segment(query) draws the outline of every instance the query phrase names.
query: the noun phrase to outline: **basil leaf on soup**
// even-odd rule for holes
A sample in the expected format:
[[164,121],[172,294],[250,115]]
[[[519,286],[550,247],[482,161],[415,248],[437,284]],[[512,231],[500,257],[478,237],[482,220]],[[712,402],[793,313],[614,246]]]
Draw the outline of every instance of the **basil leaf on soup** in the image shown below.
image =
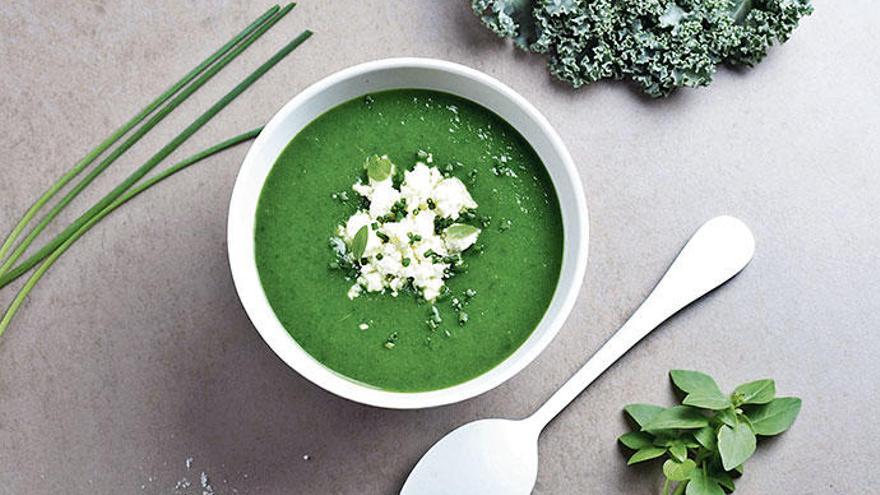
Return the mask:
[[372,155],[366,159],[365,168],[366,168],[368,177],[373,181],[377,182],[381,182],[387,179],[391,176],[393,169],[393,163],[386,157],[381,157],[377,155]]
[[364,253],[367,245],[369,234],[369,225],[365,225],[360,228],[353,238],[351,246],[351,251],[354,258],[356,260],[360,259]]

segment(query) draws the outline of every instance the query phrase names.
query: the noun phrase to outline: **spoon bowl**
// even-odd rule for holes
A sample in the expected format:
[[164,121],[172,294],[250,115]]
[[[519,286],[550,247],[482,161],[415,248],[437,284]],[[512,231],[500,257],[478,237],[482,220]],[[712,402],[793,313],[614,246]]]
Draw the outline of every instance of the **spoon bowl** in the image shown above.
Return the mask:
[[537,441],[540,431],[526,421],[502,419],[485,419],[466,424],[451,432],[432,447],[417,464],[402,489],[401,495],[485,495],[489,494],[528,495],[536,482],[538,463]]

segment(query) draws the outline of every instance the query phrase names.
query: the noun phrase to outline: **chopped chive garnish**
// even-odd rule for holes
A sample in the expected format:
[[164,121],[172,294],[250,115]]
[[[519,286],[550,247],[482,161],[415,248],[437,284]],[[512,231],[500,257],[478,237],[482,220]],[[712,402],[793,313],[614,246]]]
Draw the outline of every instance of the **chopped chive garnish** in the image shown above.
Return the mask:
[[393,349],[396,345],[399,339],[399,336],[397,332],[393,332],[385,341],[383,345],[386,349]]
[[13,300],[0,322],[0,337],[5,332],[16,313],[36,284],[48,270],[67,249],[104,218],[118,208],[151,187],[186,168],[226,149],[254,138],[259,134],[262,127],[239,135],[217,144],[178,163],[166,169],[130,190],[115,200],[80,227],[57,248],[50,253],[25,283]]
[[133,145],[132,138],[141,138],[143,129],[148,130],[214,75],[243,51],[293,8],[292,4],[282,9],[241,44],[214,65],[210,67],[204,75],[187,87],[173,100],[118,148],[60,201],[22,242],[0,269],[3,273],[0,277],[0,289],[32,268],[47,257],[93,218],[110,205],[172,153],[238,96],[258,80],[270,69],[312,35],[310,31],[303,32],[253,72],[196,119],[120,184],[30,257],[14,268],[9,267],[19,257],[35,238],[73,197],[77,194],[126,149],[125,144]]
[[410,258],[406,257],[402,259],[402,266],[407,267],[411,264],[411,262]]
[[[57,180],[48,190],[44,192],[22,217],[0,247],[0,261],[4,258],[29,223],[37,214],[61,189],[89,166],[102,154],[120,139],[176,94],[185,86],[202,74],[213,64],[276,14],[280,8],[276,5],[270,9],[183,77],[97,146]],[[0,269],[1,275],[5,269]]]

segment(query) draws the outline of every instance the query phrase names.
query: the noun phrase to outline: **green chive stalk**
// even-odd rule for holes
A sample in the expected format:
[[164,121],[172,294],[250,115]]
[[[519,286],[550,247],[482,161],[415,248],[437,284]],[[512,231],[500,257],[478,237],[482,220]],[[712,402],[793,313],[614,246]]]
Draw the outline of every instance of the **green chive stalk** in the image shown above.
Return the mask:
[[110,147],[172,97],[182,88],[202,73],[224,55],[278,12],[280,7],[275,5],[228,42],[221,47],[150,103],[76,163],[43,193],[25,213],[0,246],[0,261],[4,260],[18,238],[27,226],[44,206],[66,185],[90,165]]
[[62,236],[70,233],[67,229],[34,255],[14,269],[10,268],[23,255],[37,237],[68,204],[109,166],[177,107],[258,39],[276,23],[295,7],[295,4],[290,4],[275,13],[264,23],[257,28],[253,33],[217,62],[206,70],[201,76],[184,89],[113,151],[66,194],[28,234],[0,266],[0,288],[36,264],[63,241]]
[[[93,216],[105,208],[154,168],[218,113],[274,66],[313,34],[309,31],[305,31],[291,41],[200,116],[171,141],[142,165],[119,185],[49,242],[22,263],[0,275],[0,289],[29,270],[51,253]],[[287,9],[282,9],[277,15],[285,15],[293,5],[289,5]]]
[[5,332],[28,295],[33,289],[37,283],[48,270],[66,250],[94,226],[116,209],[151,187],[179,172],[215,154],[241,143],[252,139],[258,135],[262,128],[257,128],[224,141],[202,151],[183,160],[136,186],[111,202],[79,227],[48,255],[21,288],[0,321],[0,337]]

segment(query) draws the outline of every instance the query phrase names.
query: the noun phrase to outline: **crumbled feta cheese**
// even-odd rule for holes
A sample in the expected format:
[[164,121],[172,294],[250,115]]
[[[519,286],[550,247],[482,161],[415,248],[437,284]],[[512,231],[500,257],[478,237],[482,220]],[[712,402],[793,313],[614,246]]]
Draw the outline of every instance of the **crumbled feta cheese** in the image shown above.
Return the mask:
[[463,182],[455,177],[444,179],[434,188],[433,195],[437,197],[434,201],[436,205],[436,209],[439,215],[457,220],[461,211],[465,209],[473,209],[477,207],[477,203],[472,198]]
[[[478,207],[462,181],[454,177],[445,178],[437,168],[418,161],[412,169],[404,172],[404,178],[398,191],[393,182],[394,167],[391,163],[392,173],[379,182],[368,176],[368,183],[358,182],[351,187],[370,202],[369,207],[353,214],[345,223],[337,228],[337,239],[330,241],[339,257],[345,257],[358,269],[355,282],[348,292],[348,297],[353,300],[364,292],[388,292],[395,297],[409,282],[427,301],[433,301],[443,292],[446,278],[450,276],[452,265],[444,260],[445,255],[460,253],[475,244],[481,230],[468,225],[454,223],[439,236],[435,231],[435,223],[438,219],[457,220],[463,211]],[[360,259],[354,259],[350,253],[355,234],[367,225],[367,242]],[[405,202],[406,215],[401,218],[395,206],[399,202]],[[388,216],[393,211],[399,215],[390,222]],[[455,235],[450,235],[450,228],[458,226]],[[427,155],[428,164],[433,158]]]
[[444,237],[444,241],[450,252],[459,253],[464,251],[476,243],[478,237],[481,231],[475,228],[462,235],[454,236],[449,234],[449,228],[447,228]]
[[408,211],[414,211],[418,209],[428,209],[427,201],[432,195],[436,186],[443,180],[443,176],[436,167],[428,167],[425,163],[417,162],[413,170],[404,172],[404,181],[401,186],[400,190],[402,198],[406,200]]

